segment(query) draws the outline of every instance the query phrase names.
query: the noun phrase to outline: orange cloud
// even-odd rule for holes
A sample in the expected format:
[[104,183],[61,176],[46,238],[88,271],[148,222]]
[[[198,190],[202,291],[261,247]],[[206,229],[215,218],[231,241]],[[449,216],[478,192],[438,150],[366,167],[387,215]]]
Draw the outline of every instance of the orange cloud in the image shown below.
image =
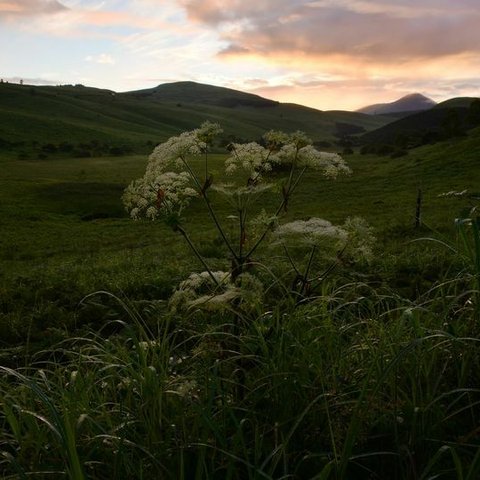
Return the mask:
[[[284,53],[294,55],[301,53],[307,56],[339,54],[359,57],[365,60],[388,62],[404,61],[413,57],[436,57],[480,49],[480,9],[476,8],[477,0],[458,0],[454,3],[443,0],[426,0],[420,5],[412,0],[403,0],[401,5],[392,0],[301,0],[294,2],[282,0],[181,0],[190,18],[208,25],[215,25],[226,44],[223,54],[240,54],[254,51],[264,55]],[[226,25],[236,27],[221,30]]]

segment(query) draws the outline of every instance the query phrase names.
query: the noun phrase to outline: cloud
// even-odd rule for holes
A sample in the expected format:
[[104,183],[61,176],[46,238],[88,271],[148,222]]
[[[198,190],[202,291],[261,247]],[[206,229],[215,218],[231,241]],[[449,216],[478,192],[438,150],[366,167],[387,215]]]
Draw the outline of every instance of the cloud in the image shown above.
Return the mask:
[[442,0],[424,0],[420,6],[418,1],[405,0],[400,3],[392,0],[301,0],[294,2],[282,0],[180,0],[191,20],[217,27],[226,45],[221,54],[239,55],[253,51],[265,56],[302,54],[310,58],[339,55],[354,56],[363,60],[383,62],[400,62],[416,57],[430,58],[480,50],[480,11],[472,0],[459,0],[453,3]]
[[173,10],[166,8],[158,12],[151,5],[150,9],[140,8],[140,4],[146,0],[137,0],[138,4],[134,10],[127,5],[122,9],[114,4],[108,2],[94,3],[71,1],[68,7],[56,0],[0,0],[0,21],[5,21],[20,28],[24,31],[32,33],[45,33],[50,35],[66,37],[109,37],[113,39],[138,31],[161,29],[167,31],[175,27],[163,17]]
[[66,7],[56,0],[0,0],[0,19],[11,19],[25,17],[31,17],[41,15],[48,15],[66,11],[68,7]]
[[323,81],[314,76],[310,79],[306,76],[288,75],[264,85],[253,86],[245,88],[249,92],[284,102],[301,104],[325,110],[331,109],[336,110],[342,109],[353,110],[369,104],[393,101],[407,94],[415,92],[421,93],[439,102],[453,97],[462,96],[478,97],[480,93],[478,79],[473,76],[468,78],[454,77],[446,79],[436,76],[419,78],[409,77],[403,71],[403,75],[393,76],[389,78],[379,77],[375,79],[349,78],[340,78]]
[[236,55],[240,54],[241,55],[251,53],[251,50],[241,45],[229,44],[229,45],[221,50],[220,50],[219,54],[222,55]]

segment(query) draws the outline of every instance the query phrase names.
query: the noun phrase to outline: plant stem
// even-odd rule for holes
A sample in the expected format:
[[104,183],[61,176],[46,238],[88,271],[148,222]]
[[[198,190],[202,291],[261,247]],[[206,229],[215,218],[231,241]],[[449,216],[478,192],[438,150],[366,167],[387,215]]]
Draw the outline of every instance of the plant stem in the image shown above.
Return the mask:
[[206,191],[203,191],[202,187],[197,177],[187,162],[184,157],[180,157],[182,161],[196,185],[205,202],[210,215],[225,244],[229,250],[235,260],[235,261],[239,262],[239,258],[230,243],[223,230],[209,201]]
[[[278,216],[283,209],[288,200],[289,197],[293,192],[297,186],[306,169],[304,166],[292,186],[291,182],[293,174],[294,167],[292,163],[292,168],[290,174],[288,182],[287,181],[288,188],[282,201],[276,211],[275,217]],[[273,227],[273,222],[269,224],[260,237],[247,254],[246,257],[249,258],[256,250],[262,242],[267,234]]]
[[187,243],[206,270],[216,286],[220,286],[218,282],[214,276],[208,265],[204,259],[198,251],[188,236],[188,235],[184,229],[180,225],[176,225],[175,230],[177,231],[183,236]]

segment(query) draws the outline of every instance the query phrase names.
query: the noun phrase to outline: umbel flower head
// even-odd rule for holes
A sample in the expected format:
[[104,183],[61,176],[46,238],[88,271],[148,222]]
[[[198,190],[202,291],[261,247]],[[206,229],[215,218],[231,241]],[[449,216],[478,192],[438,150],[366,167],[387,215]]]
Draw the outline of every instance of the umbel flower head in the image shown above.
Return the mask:
[[298,148],[298,145],[303,145],[303,143],[297,143],[291,142],[281,147],[281,148],[274,158],[277,163],[287,165],[291,165],[292,163],[301,168],[308,168],[322,171],[325,176],[331,178],[335,178],[341,174],[350,174],[351,170],[347,165],[341,156],[335,153],[318,151],[313,145],[308,144]]
[[[155,219],[161,216],[177,219],[194,196],[204,194],[205,190],[188,164],[189,157],[205,153],[215,137],[223,131],[217,123],[205,122],[197,129],[172,137],[155,148],[149,158],[145,174],[141,179],[135,181],[126,189],[123,198],[126,209],[134,219],[144,217]],[[328,177],[335,177],[342,173],[350,173],[350,169],[338,154],[319,151],[313,147],[309,138],[302,132],[287,134],[275,131],[269,131],[264,136],[262,145],[254,142],[232,145],[232,153],[225,162],[226,173],[237,175],[236,184],[242,187],[221,185],[217,189],[228,196],[237,206],[245,207],[253,199],[265,191],[266,187],[262,182],[264,175],[272,170],[276,164],[289,165],[292,173],[295,168],[303,169],[308,168],[320,170]],[[242,173],[247,182],[242,184]],[[285,197],[285,208],[289,198]]]
[[163,172],[172,167],[183,168],[187,157],[193,155],[198,155],[204,152],[208,145],[222,130],[218,124],[206,121],[202,124],[200,128],[190,131],[184,132],[177,136],[172,137],[157,146],[153,151],[149,158],[149,162],[147,168],[147,173],[155,173],[159,171]]
[[202,154],[212,139],[222,131],[218,125],[210,122],[205,122],[200,128],[172,137],[155,148],[149,158],[146,171],[143,177],[131,183],[124,192],[123,201],[126,209],[132,218],[136,219],[144,217],[154,220],[161,215],[168,217],[179,216],[188,205],[191,199],[198,196],[199,192],[195,189],[191,173],[188,169],[187,160],[189,156]]
[[232,174],[240,171],[246,173],[250,179],[257,181],[261,180],[263,174],[272,170],[276,164],[287,165],[302,168],[308,168],[322,171],[326,177],[334,178],[340,174],[350,174],[351,170],[346,164],[341,156],[335,153],[319,151],[312,145],[312,141],[302,132],[296,132],[288,134],[271,130],[263,136],[263,142],[266,146],[253,142],[245,144],[232,144],[232,155],[225,161],[226,172]]
[[360,217],[349,217],[342,226],[336,226],[326,220],[318,218],[312,218],[306,221],[300,220],[295,221],[284,224],[277,228],[272,234],[273,240],[273,244],[282,244],[286,246],[292,246],[299,247],[303,246],[312,247],[320,247],[326,255],[327,251],[333,254],[341,250],[344,258],[348,258],[353,261],[367,260],[368,261],[372,258],[373,252],[372,248],[375,241],[372,229],[364,219]]
[[196,190],[190,187],[190,178],[187,172],[166,172],[156,176],[147,174],[142,178],[131,183],[124,192],[123,201],[126,209],[130,214],[133,219],[144,217],[154,220],[161,214],[168,215],[176,214],[180,215],[182,211],[189,203],[192,198],[198,196]]
[[346,242],[348,235],[346,231],[342,228],[334,225],[329,221],[319,218],[312,218],[306,221],[298,220],[284,224],[277,228],[273,234],[274,242],[287,244],[292,243],[312,246],[314,245],[318,246],[324,244],[326,241],[340,245]]
[[212,311],[218,311],[232,308],[233,302],[236,301],[236,306],[246,310],[255,308],[263,298],[264,287],[258,278],[248,273],[243,273],[233,280],[231,274],[223,271],[193,273],[180,284],[170,299],[170,308],[174,311],[193,309],[198,309]]

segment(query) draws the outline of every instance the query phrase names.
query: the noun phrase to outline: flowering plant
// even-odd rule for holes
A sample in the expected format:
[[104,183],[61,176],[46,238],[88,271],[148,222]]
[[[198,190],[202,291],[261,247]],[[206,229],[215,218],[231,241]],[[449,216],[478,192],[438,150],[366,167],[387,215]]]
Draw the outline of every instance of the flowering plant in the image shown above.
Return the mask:
[[[125,191],[123,199],[126,209],[134,219],[144,217],[154,220],[164,218],[172,228],[183,236],[205,270],[200,274],[193,274],[178,287],[170,303],[175,308],[181,306],[219,308],[220,304],[245,308],[263,295],[264,288],[251,272],[252,257],[262,242],[273,232],[273,244],[286,244],[295,237],[295,243],[309,244],[313,249],[312,255],[321,248],[321,243],[327,243],[336,250],[346,250],[349,243],[362,230],[369,233],[367,227],[357,220],[351,220],[342,227],[338,227],[325,220],[316,218],[279,225],[281,216],[288,208],[289,201],[307,169],[320,170],[327,179],[350,173],[350,169],[338,154],[318,151],[312,145],[310,140],[301,131],[290,134],[272,131],[266,133],[261,144],[253,142],[242,144],[234,143],[229,146],[230,154],[225,161],[225,173],[235,179],[231,184],[214,184],[208,166],[208,153],[214,138],[222,132],[218,124],[206,122],[199,128],[176,136],[157,146],[150,156],[144,177],[130,184]],[[231,267],[229,272],[216,272],[211,269],[188,235],[182,223],[182,214],[193,198],[203,199],[211,218],[230,254]],[[280,189],[281,194],[276,210],[268,213],[263,209],[254,219],[250,218],[251,207],[264,193],[272,190],[273,184],[267,182],[268,176],[277,166],[287,167],[288,173]],[[209,192],[211,188],[225,197],[234,209],[234,214],[228,217],[237,223],[238,239],[232,239],[225,231],[210,201]],[[204,159],[204,174],[203,178],[191,168],[191,157],[199,157]],[[254,289],[259,295],[250,295]],[[364,253],[368,254],[368,247],[364,247]],[[307,282],[308,272],[304,277]]]

